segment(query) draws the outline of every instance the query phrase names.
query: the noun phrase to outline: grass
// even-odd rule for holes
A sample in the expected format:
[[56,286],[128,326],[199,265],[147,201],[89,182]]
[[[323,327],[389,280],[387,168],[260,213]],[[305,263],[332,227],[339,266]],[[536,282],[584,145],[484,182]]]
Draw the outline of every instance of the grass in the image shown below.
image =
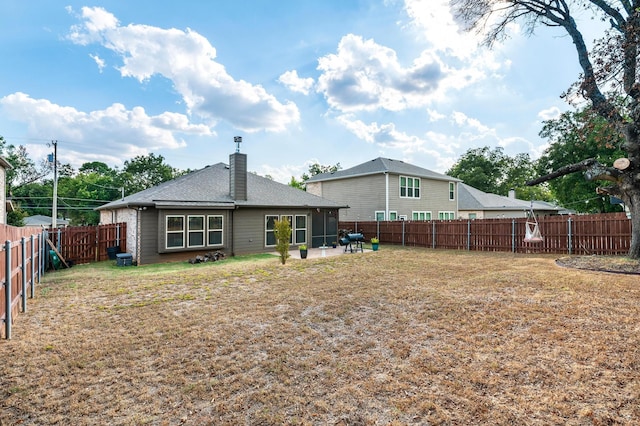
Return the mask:
[[80,266],[46,275],[26,314],[18,314],[11,341],[0,341],[0,418],[3,424],[39,425],[44,424],[189,425],[286,424],[310,425],[501,424],[633,424],[640,421],[640,336],[637,317],[640,298],[637,276],[600,273],[557,267],[551,256],[441,251],[384,247],[381,251],[307,260],[290,260],[283,266],[275,255],[192,265],[184,263],[124,268],[115,267],[111,262]]

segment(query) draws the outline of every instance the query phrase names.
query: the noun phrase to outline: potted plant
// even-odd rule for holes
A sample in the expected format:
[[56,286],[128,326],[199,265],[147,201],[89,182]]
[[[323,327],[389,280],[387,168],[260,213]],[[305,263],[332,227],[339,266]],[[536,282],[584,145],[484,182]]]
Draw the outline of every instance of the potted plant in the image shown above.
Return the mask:
[[372,249],[373,251],[377,251],[379,247],[379,239],[374,237],[375,238],[371,238]]
[[337,247],[337,242],[335,241],[332,242],[332,247],[335,248]]
[[303,244],[299,246],[300,255],[301,259],[306,259],[308,251],[307,250],[307,246]]

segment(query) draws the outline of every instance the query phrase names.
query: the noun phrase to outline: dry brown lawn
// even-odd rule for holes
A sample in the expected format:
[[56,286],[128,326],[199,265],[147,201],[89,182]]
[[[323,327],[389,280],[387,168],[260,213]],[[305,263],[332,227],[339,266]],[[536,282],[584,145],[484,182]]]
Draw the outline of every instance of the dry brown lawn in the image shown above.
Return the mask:
[[207,263],[118,268],[107,262],[47,274],[37,288],[37,298],[29,301],[28,312],[17,316],[11,341],[0,341],[0,423],[10,425],[74,424],[155,425],[264,425],[297,424],[303,425],[508,424],[545,425],[639,424],[640,420],[640,276],[619,275],[558,267],[551,256],[443,251],[383,247],[380,251],[316,259],[290,260],[283,267],[276,256]]

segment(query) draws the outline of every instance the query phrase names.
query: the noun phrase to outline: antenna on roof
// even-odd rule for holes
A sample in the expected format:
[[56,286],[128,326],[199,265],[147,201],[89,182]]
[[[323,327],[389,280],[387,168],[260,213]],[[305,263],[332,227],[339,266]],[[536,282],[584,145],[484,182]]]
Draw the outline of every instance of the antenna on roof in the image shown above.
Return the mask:
[[234,139],[234,143],[236,143],[236,153],[239,153],[240,151],[240,144],[242,141],[242,137],[240,136],[235,136]]

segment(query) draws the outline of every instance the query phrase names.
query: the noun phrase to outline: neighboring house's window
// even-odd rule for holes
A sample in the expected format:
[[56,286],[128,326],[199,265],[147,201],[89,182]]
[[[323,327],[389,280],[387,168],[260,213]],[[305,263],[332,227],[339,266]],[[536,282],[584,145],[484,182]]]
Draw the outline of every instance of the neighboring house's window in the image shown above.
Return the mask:
[[376,211],[375,214],[375,220],[378,221],[384,221],[385,219],[385,212],[383,211]]
[[166,216],[166,248],[184,248],[184,233],[185,229],[184,216]]
[[207,217],[208,225],[207,229],[208,235],[208,239],[207,244],[211,246],[216,245],[223,245],[223,215],[211,215]]
[[389,214],[389,220],[396,220],[398,219],[396,211],[390,211]]
[[307,215],[295,215],[295,244],[302,244],[306,243],[307,239]]
[[404,221],[408,220],[407,219],[407,215],[400,215],[399,218],[399,220]]
[[413,211],[412,214],[412,220],[418,220],[422,221],[427,220],[431,220],[431,212],[425,211]]
[[451,201],[455,200],[455,183],[453,182],[449,182],[449,200]]
[[276,246],[276,239],[274,230],[275,228],[275,221],[279,219],[279,216],[275,215],[266,215],[265,218],[265,246]]
[[187,231],[188,239],[188,247],[203,247],[205,244],[205,229],[204,216],[188,216],[188,227]]
[[475,219],[477,218],[477,214],[475,213],[469,213],[468,218],[471,219]]
[[400,198],[420,198],[420,178],[416,178],[403,176],[400,176]]
[[455,212],[442,211],[438,213],[438,218],[442,220],[450,220],[455,219]]

